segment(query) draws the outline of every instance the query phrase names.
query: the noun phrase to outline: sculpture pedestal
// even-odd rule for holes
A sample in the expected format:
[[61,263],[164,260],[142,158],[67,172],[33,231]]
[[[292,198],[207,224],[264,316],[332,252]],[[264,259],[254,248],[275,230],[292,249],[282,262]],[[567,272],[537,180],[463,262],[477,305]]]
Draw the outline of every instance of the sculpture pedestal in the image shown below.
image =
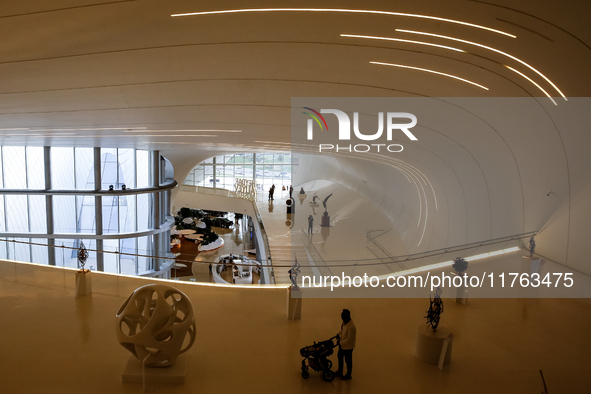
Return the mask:
[[322,216],[321,227],[330,227],[330,216]]
[[92,277],[90,271],[86,270],[84,273],[79,271],[75,273],[76,286],[75,287],[75,294],[78,298],[78,296],[84,296],[88,295],[92,293]]
[[467,303],[468,295],[468,288],[461,286],[463,287],[460,287],[456,288],[456,303],[460,303],[465,305]]
[[[301,291],[303,290],[296,290],[289,287],[287,290],[287,316],[289,320],[301,320],[301,308],[302,304]],[[294,292],[296,297],[292,297],[292,291]]]
[[301,194],[301,192],[298,196],[300,201],[300,205],[302,205],[305,200],[306,200],[307,196],[306,194]]
[[147,383],[184,384],[185,382],[188,368],[189,358],[188,353],[179,355],[174,365],[167,367],[146,367],[142,369],[140,361],[131,354],[129,358],[122,374],[122,383],[141,383],[145,381]]
[[[445,342],[448,337],[454,338],[451,330],[445,327],[438,327],[437,331],[433,332],[432,328],[424,324],[419,324],[416,329],[417,333],[415,351],[415,355],[419,360],[428,364],[435,365],[440,364],[440,359]],[[447,364],[451,362],[451,356],[453,340],[449,338],[443,361],[443,365]]]

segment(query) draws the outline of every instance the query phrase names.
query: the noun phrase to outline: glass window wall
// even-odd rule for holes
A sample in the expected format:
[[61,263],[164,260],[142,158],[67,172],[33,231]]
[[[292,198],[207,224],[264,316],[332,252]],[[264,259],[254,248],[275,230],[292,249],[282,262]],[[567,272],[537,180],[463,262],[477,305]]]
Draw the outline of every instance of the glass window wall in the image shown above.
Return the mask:
[[281,153],[239,153],[228,155],[220,155],[207,159],[192,170],[185,180],[183,184],[204,187],[211,187],[234,190],[235,178],[256,180],[258,191],[267,191],[274,183],[276,188],[289,187],[291,183],[291,176],[297,164],[292,164],[293,157],[290,152]]
[[[22,261],[31,261],[44,264],[55,261],[55,265],[76,268],[78,265],[76,251],[82,241],[75,239],[20,239],[26,243],[11,242],[16,238],[6,238],[9,233],[47,234],[47,220],[51,220],[54,234],[96,234],[97,221],[95,205],[97,198],[93,195],[83,195],[74,193],[47,195],[43,194],[27,193],[27,189],[45,190],[45,147],[26,147],[0,146],[0,189],[12,189],[23,190],[23,194],[0,194],[0,231],[4,237],[0,239],[0,257]],[[102,214],[103,234],[132,233],[153,229],[154,225],[152,216],[154,211],[152,193],[121,195],[116,193],[101,196]],[[125,183],[127,189],[150,188],[151,152],[132,149],[112,149],[100,148],[101,190],[107,190],[112,184],[115,190],[120,190]],[[52,190],[94,190],[95,148],[50,147],[49,154],[51,185]],[[104,270],[108,272],[131,274],[144,273],[155,268],[153,258],[124,255],[118,253],[153,255],[155,237],[151,235],[101,241],[104,251],[119,252],[102,254]],[[98,268],[97,252],[90,251],[98,247],[95,239],[84,239],[84,243],[90,254],[86,267],[93,269]],[[166,199],[161,197],[161,212],[168,212]],[[52,208],[48,213],[46,204],[49,200]],[[48,243],[54,243],[57,248],[49,248]],[[201,178],[205,177],[205,171],[201,171]],[[160,238],[168,238],[165,232]],[[208,175],[214,175],[211,168]]]

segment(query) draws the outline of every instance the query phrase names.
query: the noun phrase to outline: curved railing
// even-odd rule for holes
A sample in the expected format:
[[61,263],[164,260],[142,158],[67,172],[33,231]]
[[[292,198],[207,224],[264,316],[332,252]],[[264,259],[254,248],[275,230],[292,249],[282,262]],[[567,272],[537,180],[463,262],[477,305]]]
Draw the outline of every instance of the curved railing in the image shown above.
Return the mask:
[[[310,255],[311,259],[310,264],[302,263],[301,268],[331,269],[350,267],[385,265],[402,262],[406,264],[405,269],[396,270],[401,272],[418,267],[424,267],[442,262],[446,259],[452,259],[459,256],[466,257],[485,257],[499,254],[498,250],[504,250],[522,240],[534,236],[538,233],[534,231],[525,233],[461,245],[425,252],[393,257],[389,262],[381,258],[349,260],[344,259],[331,261],[323,261],[321,256]],[[133,275],[168,278],[174,263],[201,264],[209,264],[209,262],[204,262],[175,259],[165,256],[155,256],[149,253],[126,253],[115,250],[96,250],[89,248],[89,252],[106,256],[115,256],[151,259],[159,263],[154,265],[159,268],[158,270],[148,269],[135,272],[128,272],[118,269],[114,273]],[[67,250],[71,254],[76,248],[65,246],[53,245],[10,239],[0,239],[4,244],[13,246],[12,260],[27,261],[17,256],[16,245],[25,245],[31,249],[36,248],[37,253],[42,252],[47,253],[47,247],[62,251],[63,256]],[[269,258],[266,264],[262,261],[261,268],[287,269],[291,268],[291,261],[276,262],[272,266]],[[80,268],[75,259],[70,259],[68,263],[56,259],[56,266],[75,268]],[[35,253],[30,252],[30,260],[35,263],[34,259]],[[86,268],[94,269],[90,261]]]
[[149,193],[159,192],[171,189],[177,186],[179,184],[174,180],[167,180],[170,182],[156,186],[145,188],[132,188],[134,189],[127,188],[124,190],[120,189],[108,190],[88,190],[84,189],[64,190],[58,190],[52,189],[48,190],[42,189],[0,189],[0,194],[13,195],[73,195],[96,196],[111,196],[144,194]]

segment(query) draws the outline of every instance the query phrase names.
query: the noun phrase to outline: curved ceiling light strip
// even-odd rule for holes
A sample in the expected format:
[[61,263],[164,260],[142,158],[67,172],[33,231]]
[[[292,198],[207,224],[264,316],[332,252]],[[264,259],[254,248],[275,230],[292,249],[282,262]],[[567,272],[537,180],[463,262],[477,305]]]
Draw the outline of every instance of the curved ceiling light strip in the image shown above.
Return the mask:
[[484,26],[461,21],[438,17],[425,15],[374,10],[345,9],[319,8],[254,8],[250,9],[239,9],[197,12],[173,14],[170,17],[194,16],[220,14],[243,13],[268,12],[332,12],[347,13],[370,14],[388,15],[395,16],[409,17],[433,20],[463,25],[489,31],[507,36],[512,38],[516,38],[515,35],[499,30]]
[[442,48],[451,50],[459,52],[465,52],[465,51],[457,48],[431,43],[419,41],[400,39],[396,38],[392,38],[372,36],[359,35],[343,34],[339,35],[343,37],[358,38],[363,38],[370,39],[383,40],[401,42],[417,44],[430,46]]
[[520,59],[507,53],[494,48],[490,47],[477,43],[453,37],[424,32],[413,31],[409,30],[400,29],[396,29],[396,31],[406,33],[424,35],[451,40],[468,44],[480,47],[503,55],[512,59],[524,65],[536,73],[549,83],[564,99],[565,101],[569,101],[566,97],[562,92],[552,81],[539,71],[537,69]]
[[556,105],[558,105],[557,104],[553,98],[538,84],[530,78],[524,74],[517,70],[507,65],[505,65],[505,67],[516,73],[529,81],[533,84],[540,90]]
[[485,90],[489,90],[487,87],[457,76],[428,69],[420,68],[411,66],[396,64],[386,63],[380,62],[370,61],[371,64],[390,66],[394,67],[405,68],[422,71],[431,73],[441,75],[459,80],[476,86],[481,88]]

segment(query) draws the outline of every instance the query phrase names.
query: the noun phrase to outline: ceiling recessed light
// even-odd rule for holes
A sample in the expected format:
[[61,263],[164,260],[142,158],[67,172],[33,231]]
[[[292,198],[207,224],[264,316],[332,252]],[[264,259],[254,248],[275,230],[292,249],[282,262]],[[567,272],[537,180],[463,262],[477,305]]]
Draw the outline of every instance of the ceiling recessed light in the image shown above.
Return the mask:
[[410,66],[397,64],[386,63],[380,62],[370,61],[371,64],[383,65],[388,66],[410,69],[427,72],[444,76],[456,79],[476,86],[486,90],[490,90],[484,86],[468,80],[454,75],[436,71],[434,70],[427,69]]
[[382,37],[370,36],[360,35],[342,34],[339,35],[343,37],[360,38],[372,39],[381,40],[394,41],[398,42],[411,43],[423,45],[432,46],[455,51],[462,52],[466,52],[457,48],[430,43],[426,42],[409,40],[394,38]]
[[235,9],[227,10],[209,11],[186,13],[172,14],[171,17],[194,16],[220,14],[243,13],[270,12],[323,12],[346,13],[369,14],[387,15],[417,18],[433,20],[457,24],[485,30],[504,35],[512,38],[516,38],[515,35],[499,30],[480,25],[457,20],[450,19],[426,15],[395,12],[375,10],[343,9],[320,8],[255,8],[251,9]]
[[553,98],[538,84],[530,78],[524,74],[517,70],[507,65],[505,65],[505,67],[516,73],[529,81],[541,90],[556,106],[557,104]]
[[547,81],[563,98],[567,101],[566,97],[561,91],[552,81],[539,71],[532,66],[520,59],[516,57],[504,52],[497,49],[474,42],[469,41],[453,37],[430,33],[400,29],[396,29],[396,31],[413,34],[424,35],[440,38],[451,40],[468,44],[480,47],[501,54],[514,60],[524,65],[536,73]]

